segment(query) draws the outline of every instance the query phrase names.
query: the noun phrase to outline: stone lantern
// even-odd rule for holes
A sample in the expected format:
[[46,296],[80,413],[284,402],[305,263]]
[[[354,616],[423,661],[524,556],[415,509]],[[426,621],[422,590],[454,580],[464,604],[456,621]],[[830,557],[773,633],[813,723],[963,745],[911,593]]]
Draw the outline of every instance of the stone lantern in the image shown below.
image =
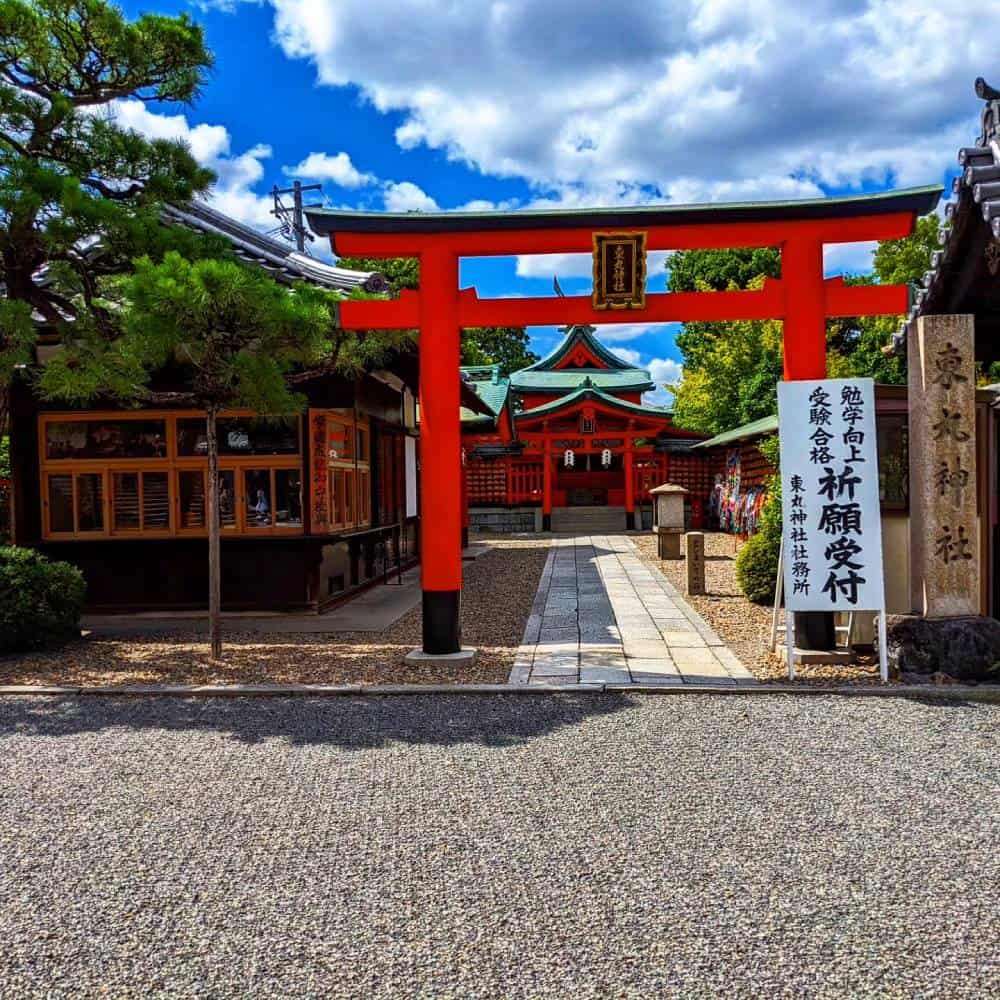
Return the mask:
[[681,536],[684,532],[685,512],[685,500],[688,490],[680,486],[671,484],[664,484],[649,490],[654,499],[653,512],[653,531],[658,537],[658,554],[660,559],[681,559]]

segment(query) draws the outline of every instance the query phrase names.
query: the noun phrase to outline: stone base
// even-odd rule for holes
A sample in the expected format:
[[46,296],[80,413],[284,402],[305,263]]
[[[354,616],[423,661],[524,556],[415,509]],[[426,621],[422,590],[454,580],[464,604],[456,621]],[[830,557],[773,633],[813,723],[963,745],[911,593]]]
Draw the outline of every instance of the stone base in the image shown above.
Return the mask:
[[[794,647],[793,652],[794,665],[850,665],[856,658],[851,650],[842,648],[829,650]],[[775,649],[780,660],[787,663],[787,645],[781,644]]]
[[438,667],[465,667],[473,665],[476,659],[477,651],[471,647],[463,647],[459,652],[448,654],[429,654],[418,648],[410,651],[405,658],[405,662],[409,665],[416,665]]
[[890,670],[898,676],[906,673],[928,675],[942,673],[961,680],[1000,682],[1000,622],[992,618],[973,616],[949,618],[926,618],[914,615],[888,615],[886,620],[887,630],[887,654]]
[[658,540],[658,557],[662,560],[681,560],[681,535],[680,530],[674,530],[658,528],[656,532]]

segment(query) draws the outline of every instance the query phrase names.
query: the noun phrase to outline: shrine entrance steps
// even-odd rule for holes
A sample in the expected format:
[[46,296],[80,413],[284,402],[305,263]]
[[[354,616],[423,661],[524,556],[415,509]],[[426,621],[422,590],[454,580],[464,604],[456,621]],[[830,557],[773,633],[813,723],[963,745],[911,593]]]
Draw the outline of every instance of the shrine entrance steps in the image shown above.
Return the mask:
[[578,535],[609,534],[617,534],[626,531],[626,515],[624,507],[606,506],[572,506],[570,507],[553,507],[551,517],[551,531],[558,533],[570,533]]

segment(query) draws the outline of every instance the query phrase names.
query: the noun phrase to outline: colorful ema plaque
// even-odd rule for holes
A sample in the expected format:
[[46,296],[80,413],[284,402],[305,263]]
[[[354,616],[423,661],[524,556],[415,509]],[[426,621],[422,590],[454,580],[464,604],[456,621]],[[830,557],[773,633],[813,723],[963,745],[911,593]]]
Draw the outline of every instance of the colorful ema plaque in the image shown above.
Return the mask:
[[646,304],[645,286],[646,280],[646,232],[631,232],[627,233],[593,233],[593,306],[594,310],[619,309],[643,309]]

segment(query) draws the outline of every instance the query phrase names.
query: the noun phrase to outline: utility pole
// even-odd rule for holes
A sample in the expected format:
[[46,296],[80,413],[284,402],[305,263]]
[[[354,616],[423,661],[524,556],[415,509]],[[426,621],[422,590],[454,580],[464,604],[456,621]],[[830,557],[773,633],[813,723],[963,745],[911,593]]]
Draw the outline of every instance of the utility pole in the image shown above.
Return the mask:
[[[291,188],[279,189],[276,184],[271,191],[275,206],[270,213],[278,218],[281,224],[277,229],[283,235],[292,237],[299,253],[306,252],[305,240],[314,241],[314,236],[305,228],[304,207],[321,207],[317,204],[305,206],[303,202],[303,192],[322,190],[322,184],[303,185],[300,181],[296,180]],[[293,195],[293,205],[291,210],[281,202],[281,195]]]

